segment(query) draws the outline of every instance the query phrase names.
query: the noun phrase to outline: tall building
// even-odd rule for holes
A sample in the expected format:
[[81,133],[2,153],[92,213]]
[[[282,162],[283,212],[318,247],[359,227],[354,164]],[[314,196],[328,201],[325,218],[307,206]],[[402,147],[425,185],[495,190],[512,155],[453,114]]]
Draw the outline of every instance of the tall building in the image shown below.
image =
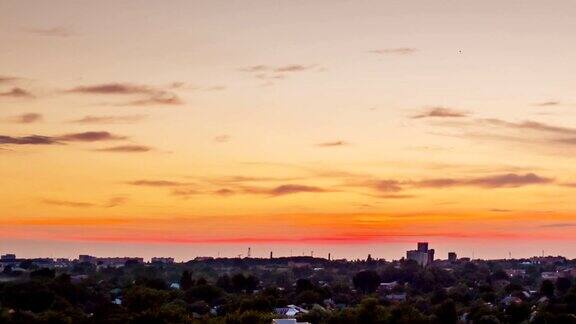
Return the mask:
[[435,250],[434,249],[430,249],[427,251],[428,259],[428,264],[429,264],[433,263],[434,259]]
[[418,242],[417,245],[417,250],[421,252],[427,252],[428,250],[428,242]]
[[454,252],[449,252],[448,255],[448,259],[450,262],[454,262],[457,261],[457,254]]
[[424,266],[430,264],[434,261],[434,257],[435,249],[428,249],[428,242],[419,242],[417,245],[417,250],[411,250],[407,251],[406,259],[416,261],[419,265]]

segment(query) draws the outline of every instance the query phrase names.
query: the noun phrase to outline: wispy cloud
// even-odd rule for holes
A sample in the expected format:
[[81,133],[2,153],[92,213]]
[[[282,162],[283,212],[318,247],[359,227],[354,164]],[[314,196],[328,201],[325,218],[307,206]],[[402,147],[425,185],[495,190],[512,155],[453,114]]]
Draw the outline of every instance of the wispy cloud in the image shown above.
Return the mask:
[[517,143],[539,145],[542,149],[549,150],[557,148],[562,145],[567,146],[573,146],[576,142],[576,128],[565,126],[555,125],[532,120],[521,121],[517,122],[494,118],[483,118],[479,119],[452,119],[448,121],[435,121],[433,125],[442,127],[446,127],[458,130],[459,132],[455,134],[445,134],[448,136],[453,136],[461,138],[467,138],[476,141],[493,141],[505,143]]
[[[335,190],[309,185],[297,184],[283,184],[275,186],[257,186],[251,183],[261,181],[270,181],[272,178],[246,177],[226,177],[214,181],[209,179],[197,179],[205,182],[202,184],[179,181],[160,179],[142,179],[125,182],[130,185],[146,187],[169,188],[172,195],[183,197],[187,196],[202,195],[233,196],[231,195],[260,195],[274,197],[303,193],[319,193],[334,192]],[[280,180],[274,178],[274,182]],[[223,186],[220,188],[216,187]]]
[[314,65],[307,65],[293,64],[289,64],[291,65],[279,66],[275,68],[274,67],[274,72],[282,73],[285,72],[299,72],[308,70],[312,69],[316,66]]
[[88,208],[97,206],[98,205],[92,203],[75,201],[61,200],[46,199],[42,201],[45,204],[57,206],[67,207],[78,208]]
[[27,90],[24,89],[19,87],[15,87],[10,90],[4,92],[0,92],[0,97],[24,98],[30,99],[35,97],[32,93]]
[[49,205],[65,207],[74,208],[92,208],[96,207],[111,208],[117,207],[126,204],[129,200],[125,197],[113,197],[102,203],[98,203],[79,201],[62,200],[52,199],[44,199],[41,201],[45,204]]
[[530,120],[518,123],[514,122],[510,122],[499,119],[480,119],[479,122],[484,124],[489,125],[508,128],[512,129],[527,130],[531,130],[541,132],[558,134],[565,135],[576,135],[576,128],[565,127],[561,126],[557,126]]
[[172,195],[186,198],[187,197],[196,195],[200,195],[205,194],[205,192],[192,188],[186,188],[184,189],[173,189],[171,192]]
[[249,187],[244,187],[242,192],[248,194],[259,194],[273,196],[281,196],[294,194],[301,193],[320,193],[333,192],[333,190],[324,189],[324,188],[313,186],[294,184],[286,184],[271,188]]
[[120,153],[141,153],[146,152],[153,151],[153,148],[148,146],[140,145],[118,145],[120,146],[115,146],[111,147],[96,149],[95,151],[103,152]]
[[561,104],[561,102],[559,101],[546,101],[542,102],[536,103],[533,105],[543,107],[547,107],[560,106]]
[[73,133],[62,135],[56,138],[60,141],[69,142],[86,142],[107,141],[126,140],[128,137],[113,134],[106,131],[88,131],[90,132]]
[[337,140],[339,141],[324,142],[316,144],[316,146],[321,147],[335,147],[348,146],[351,144],[345,141]]
[[379,195],[373,195],[373,197],[383,199],[411,199],[417,197],[416,195],[406,194],[383,194]]
[[22,79],[18,77],[17,77],[2,75],[0,75],[0,84],[13,83],[18,81]]
[[235,194],[235,191],[231,189],[225,188],[224,188],[214,191],[214,194],[221,196],[229,196]]
[[368,51],[371,53],[382,55],[408,55],[416,53],[419,49],[408,47],[400,47],[396,48],[388,48],[372,50]]
[[62,144],[66,142],[93,142],[108,141],[125,140],[127,137],[117,135],[104,131],[98,132],[90,132],[72,133],[59,136],[46,136],[34,135],[18,137],[0,135],[0,144],[29,145],[41,145]]
[[46,145],[59,144],[58,141],[51,137],[44,136],[34,135],[19,137],[15,137],[0,135],[0,144],[24,145]]
[[576,223],[552,223],[550,224],[545,224],[540,226],[540,227],[545,228],[563,228],[572,227],[576,227]]
[[222,134],[224,135],[220,135],[216,136],[213,138],[214,142],[221,143],[226,143],[230,141],[231,140],[231,136],[230,135]]
[[343,186],[348,187],[366,187],[382,193],[394,193],[402,191],[404,188],[405,183],[401,181],[397,180],[387,179],[383,180],[371,179],[364,179],[363,177],[359,179],[350,179],[346,180]]
[[220,176],[222,177],[206,178],[202,178],[198,179],[214,184],[221,185],[236,185],[244,183],[267,182],[281,182],[301,180],[304,178],[302,177],[285,177],[263,176]]
[[433,117],[438,118],[456,118],[467,117],[469,114],[466,112],[449,108],[443,107],[433,107],[427,109],[420,113],[412,116],[411,118],[416,119],[429,118]]
[[554,182],[554,179],[540,176],[533,173],[519,174],[510,173],[506,174],[472,178],[442,178],[422,180],[413,183],[414,187],[425,188],[440,188],[460,186],[472,186],[484,188],[513,188],[531,185],[542,184],[550,184]]
[[180,97],[174,92],[166,88],[138,84],[126,83],[106,83],[102,84],[99,84],[83,86],[78,86],[64,91],[67,93],[71,93],[93,95],[136,96],[140,96],[141,98],[117,104],[118,105],[179,105],[184,103]]
[[72,120],[71,123],[86,124],[112,124],[133,123],[138,122],[143,120],[148,116],[144,115],[137,115],[115,116],[97,116],[89,115],[79,119]]
[[156,94],[161,91],[150,86],[124,83],[108,83],[106,84],[100,84],[85,86],[78,86],[65,91],[70,93],[91,94],[97,94],[120,95],[145,94],[150,95]]
[[245,72],[253,73],[258,72],[269,72],[269,71],[277,73],[292,72],[300,72],[310,70],[318,67],[315,65],[290,64],[287,65],[276,66],[260,65],[255,65],[241,68],[240,71]]
[[43,116],[41,114],[35,113],[26,113],[19,115],[10,117],[8,120],[10,122],[24,124],[28,124],[38,122],[43,120]]
[[59,26],[60,27],[42,28],[30,28],[23,30],[26,32],[42,36],[55,37],[69,37],[73,35],[73,34],[70,29],[65,27]]
[[196,91],[204,91],[208,92],[217,91],[222,91],[226,89],[226,86],[220,85],[202,86],[196,85],[192,85],[181,82],[174,82],[169,85],[170,90],[171,89],[180,89]]
[[160,187],[168,187],[187,186],[192,185],[191,183],[175,181],[167,180],[156,180],[142,179],[140,180],[136,180],[127,182],[127,184],[138,186]]
[[251,66],[240,68],[240,71],[245,72],[253,73],[256,72],[261,72],[270,70],[270,67],[266,65],[254,65],[252,66]]
[[123,205],[127,203],[129,199],[125,197],[111,197],[103,206],[103,207],[108,208],[112,208],[117,207]]
[[157,96],[151,96],[147,98],[135,100],[128,102],[119,104],[117,105],[124,106],[139,106],[162,105],[182,105],[184,102],[180,97],[175,94],[171,93],[167,93]]
[[475,187],[483,189],[515,188],[533,185],[545,185],[556,184],[555,179],[547,177],[540,176],[533,173],[518,174],[514,173],[505,173],[486,176],[474,177],[450,178],[436,178],[415,180],[411,179],[400,180],[394,179],[385,179],[381,180],[375,179],[349,179],[343,183],[342,187],[356,187],[367,188],[377,193],[374,197],[387,198],[410,198],[411,194],[407,197],[399,193],[413,189],[438,189],[462,187]]
[[270,85],[274,83],[272,81],[285,79],[290,75],[296,73],[300,73],[310,71],[321,71],[324,69],[318,65],[288,64],[286,65],[280,65],[276,66],[270,65],[255,65],[244,67],[239,69],[239,71],[244,72],[251,74],[254,78],[263,80],[268,81],[265,85]]

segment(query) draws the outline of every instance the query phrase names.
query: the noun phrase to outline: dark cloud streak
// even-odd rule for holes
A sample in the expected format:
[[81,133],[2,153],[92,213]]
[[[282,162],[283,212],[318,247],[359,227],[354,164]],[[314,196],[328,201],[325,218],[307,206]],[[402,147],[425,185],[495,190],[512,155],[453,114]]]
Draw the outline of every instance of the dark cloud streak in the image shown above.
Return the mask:
[[35,98],[35,96],[30,92],[29,91],[19,87],[15,87],[10,90],[4,92],[0,92],[0,97],[7,97],[29,99]]
[[415,119],[430,118],[434,117],[439,118],[456,118],[467,117],[468,113],[444,107],[433,107],[428,109],[423,112],[413,116],[411,118]]
[[122,153],[141,153],[148,152],[154,150],[151,147],[142,145],[119,145],[121,146],[116,146],[98,149],[94,150],[100,152]]

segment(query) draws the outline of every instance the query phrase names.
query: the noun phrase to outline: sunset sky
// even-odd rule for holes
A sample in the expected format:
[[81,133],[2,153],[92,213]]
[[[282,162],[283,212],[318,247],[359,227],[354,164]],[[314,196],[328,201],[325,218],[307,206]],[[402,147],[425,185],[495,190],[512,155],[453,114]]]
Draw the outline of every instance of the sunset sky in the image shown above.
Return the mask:
[[351,258],[371,256],[398,259],[419,240],[428,240],[441,259],[450,250],[464,256],[491,258],[555,254],[576,257],[576,41],[576,2],[571,0],[545,1],[449,0],[445,1],[259,0],[53,0],[0,0],[0,252],[31,256],[76,256],[81,253],[98,255],[173,256],[183,261],[200,255],[244,256],[249,245],[256,256],[310,254]]

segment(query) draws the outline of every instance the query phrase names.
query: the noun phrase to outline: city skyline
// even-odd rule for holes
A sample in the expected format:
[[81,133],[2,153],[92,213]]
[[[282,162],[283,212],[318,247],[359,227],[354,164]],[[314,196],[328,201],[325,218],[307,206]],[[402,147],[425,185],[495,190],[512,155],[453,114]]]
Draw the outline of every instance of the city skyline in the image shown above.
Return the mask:
[[417,241],[428,241],[443,258],[449,252],[486,259],[546,254],[576,257],[576,206],[571,199],[576,189],[576,169],[573,162],[576,140],[576,98],[572,87],[576,82],[573,35],[576,4],[564,0],[546,4],[534,1],[445,1],[439,4],[421,1],[183,1],[60,1],[0,0],[0,37],[8,50],[0,51],[0,252],[28,256],[71,256],[79,254],[153,256],[236,256],[250,246],[254,255],[265,257],[271,250],[280,255],[313,250],[315,254],[351,259],[367,256],[396,260]]

